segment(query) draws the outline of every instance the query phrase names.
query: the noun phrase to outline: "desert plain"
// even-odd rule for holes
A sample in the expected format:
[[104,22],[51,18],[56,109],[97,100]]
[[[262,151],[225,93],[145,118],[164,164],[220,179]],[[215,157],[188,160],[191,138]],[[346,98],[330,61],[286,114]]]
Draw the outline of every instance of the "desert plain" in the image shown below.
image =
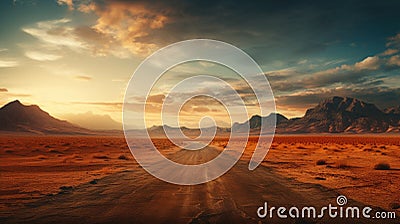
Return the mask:
[[[0,223],[269,223],[382,223],[399,223],[400,211],[400,135],[341,135],[327,134],[325,135],[276,135],[269,151],[260,167],[252,171],[248,171],[248,163],[258,138],[250,137],[246,149],[239,162],[230,170],[222,176],[210,182],[192,186],[182,186],[164,182],[148,174],[136,161],[131,154],[123,136],[24,136],[2,135],[0,139]],[[326,206],[330,203],[336,205],[336,197],[340,195],[345,195],[350,206],[370,206],[376,211],[388,211],[396,213],[396,219],[330,219],[326,217],[319,219],[281,219],[276,217],[260,219],[257,215],[257,209],[266,202],[271,206],[312,206],[319,207]],[[226,146],[229,139],[225,137],[216,137],[208,147],[195,151],[180,149],[164,138],[152,138],[153,143],[162,154],[180,164],[211,160],[223,150],[230,150]],[[137,147],[149,147],[138,141]]]

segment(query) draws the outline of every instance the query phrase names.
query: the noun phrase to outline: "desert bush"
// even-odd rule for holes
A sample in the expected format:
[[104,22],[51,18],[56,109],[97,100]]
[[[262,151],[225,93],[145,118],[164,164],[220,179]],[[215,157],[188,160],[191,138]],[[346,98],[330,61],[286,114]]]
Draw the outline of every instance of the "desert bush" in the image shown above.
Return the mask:
[[74,189],[72,186],[62,186],[58,189],[60,189],[60,193],[66,192],[70,192],[71,191]]
[[326,160],[321,159],[317,161],[316,164],[317,165],[326,165]]
[[123,160],[128,160],[128,156],[127,158],[126,156],[122,154],[122,155],[119,156],[118,159]]
[[92,184],[97,184],[98,183],[98,179],[94,179],[88,183]]
[[400,203],[392,202],[394,203],[390,203],[389,205],[391,209],[399,209],[400,207]]
[[388,170],[390,169],[390,165],[387,163],[379,163],[375,165],[374,169],[377,170]]

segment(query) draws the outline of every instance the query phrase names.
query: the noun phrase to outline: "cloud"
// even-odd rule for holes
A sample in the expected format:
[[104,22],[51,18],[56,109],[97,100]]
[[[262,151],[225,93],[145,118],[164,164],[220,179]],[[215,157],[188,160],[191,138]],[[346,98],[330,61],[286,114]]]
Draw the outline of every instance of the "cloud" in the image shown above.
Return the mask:
[[197,106],[193,108],[193,110],[194,112],[205,113],[210,111],[211,110],[207,107],[201,106]]
[[400,57],[399,55],[395,55],[389,58],[391,59],[388,60],[388,64],[393,66],[400,67]]
[[112,112],[120,112],[122,111],[123,103],[121,102],[80,102],[76,101],[78,102],[70,102],[73,104],[90,105],[97,106],[105,108],[105,110]]
[[0,102],[5,103],[9,102],[9,101],[21,98],[31,97],[32,95],[30,94],[14,92],[12,90],[10,93],[9,89],[2,87],[4,88],[0,88]]
[[8,49],[6,48],[0,48],[0,52],[8,51]]
[[34,27],[30,27],[22,28],[22,31],[36,38],[42,42],[53,45],[63,47],[67,47],[71,49],[78,50],[86,49],[87,47],[86,43],[82,42],[74,33],[74,28],[66,25],[72,21],[69,19],[64,18],[62,19],[54,20],[38,22]]
[[323,88],[310,91],[301,92],[288,95],[280,96],[276,97],[276,102],[279,109],[284,110],[288,109],[295,110],[299,112],[305,112],[306,109],[316,106],[317,103],[324,99],[334,96],[341,96],[352,97],[360,99],[366,102],[373,103],[382,109],[389,107],[395,106],[399,105],[400,92],[400,88],[379,87],[373,85],[368,88],[358,88],[360,87],[352,88],[341,87],[326,89]]
[[388,38],[388,41],[386,45],[387,47],[391,47],[400,48],[400,33],[399,33],[394,36]]
[[1,60],[0,58],[0,68],[15,67],[19,65],[19,62],[18,61],[10,60]]
[[359,62],[355,63],[356,64],[352,67],[348,67],[346,66],[342,67],[343,69],[354,70],[377,70],[380,66],[380,60],[378,56],[370,56],[372,57],[367,57],[363,60]]
[[147,102],[150,103],[162,104],[164,102],[165,96],[166,95],[160,94],[156,95],[151,95],[147,98]]
[[73,0],[57,0],[57,3],[60,5],[67,5],[69,10],[73,10],[74,8]]
[[79,80],[86,81],[92,80],[92,77],[88,76],[80,75],[74,77]]
[[26,56],[31,59],[39,61],[54,61],[59,59],[63,57],[61,55],[49,54],[41,52],[35,51],[27,51],[26,53],[25,51],[25,56]]
[[74,28],[74,34],[80,39],[86,43],[88,52],[95,56],[104,56],[111,55],[115,56],[119,58],[127,58],[133,54],[130,51],[119,44],[117,40],[113,36],[103,33],[96,29],[92,27],[86,26],[79,26]]
[[102,34],[109,37],[116,41],[125,48],[130,50],[135,55],[147,55],[159,47],[154,43],[143,41],[143,38],[146,38],[152,30],[163,28],[169,19],[163,9],[156,10],[148,6],[152,3],[140,2],[109,1],[111,2],[98,3],[94,2],[87,4],[81,4],[78,8],[81,12],[88,13],[92,12],[98,16],[96,24],[92,26],[93,29]]
[[278,111],[286,113],[290,116],[299,116],[303,114],[307,108],[315,106],[319,101],[336,95],[354,97],[369,102],[373,103],[382,108],[398,105],[400,94],[400,82],[398,78],[400,69],[400,56],[398,53],[400,49],[399,41],[400,35],[396,35],[388,38],[387,49],[382,53],[366,57],[363,59],[352,64],[343,64],[333,68],[317,71],[295,68],[286,69],[268,72],[265,73],[270,82],[275,95]]
[[289,75],[281,74],[269,76],[266,74],[270,81],[274,91],[284,91],[288,92],[295,91],[299,91],[312,88],[327,87],[334,85],[345,84],[349,84],[353,85],[358,84],[362,84],[368,82],[372,79],[376,79],[377,75],[384,76],[389,76],[391,71],[394,71],[400,69],[400,62],[398,54],[388,58],[384,58],[377,56],[369,56],[362,60],[351,65],[346,64],[333,68],[325,70],[307,73],[299,71],[292,71],[288,72]]
[[[76,26],[71,25],[71,20],[66,18],[61,19],[37,22],[34,26],[22,28],[22,31],[34,37],[42,43],[46,48],[55,50],[64,51],[67,49],[80,53],[87,53],[94,56],[102,56],[113,55],[120,58],[125,58],[129,57],[130,53],[115,41],[112,36],[106,35],[93,28],[86,26]],[[37,59],[55,60],[58,55],[41,53],[40,56],[37,51],[28,50],[28,57],[33,57]]]
[[[249,4],[239,4],[224,0],[210,1],[157,1],[147,0],[125,1],[120,0],[112,1],[92,0],[94,1],[74,2],[63,3],[84,13],[93,13],[97,18],[96,23],[89,27],[113,40],[136,55],[146,55],[163,46],[182,40],[196,38],[206,38],[223,40],[229,37],[230,42],[243,48],[245,44],[247,50],[255,54],[257,59],[263,58],[283,58],[287,59],[288,55],[293,56],[302,55],[324,51],[330,43],[335,42],[327,37],[338,27],[343,29],[346,24],[341,22],[342,18],[337,16],[330,4],[314,4],[310,6],[294,2],[290,4],[278,2],[259,1]],[[264,54],[268,51],[280,49],[276,54]],[[320,33],[321,38],[317,38],[316,33]],[[294,24],[292,18],[297,18]],[[280,21],[279,25],[274,21]],[[287,54],[289,50],[291,54]]]
[[22,98],[20,97],[30,97],[33,95],[29,94],[17,93],[8,93],[6,94],[10,97]]
[[[354,23],[361,24],[368,24],[370,18],[381,18],[380,9],[373,12],[368,11],[368,16],[365,16],[365,9],[374,7],[377,3],[371,2],[365,2],[362,10],[357,2],[344,2],[347,7],[336,7],[342,3],[318,2],[312,5],[294,1],[289,2],[275,1],[257,1],[250,4],[238,4],[227,0],[181,1],[165,1],[143,0],[128,1],[118,0],[110,1],[92,0],[90,1],[76,1],[60,2],[81,12],[95,15],[96,21],[88,27],[104,36],[115,44],[135,55],[145,56],[159,48],[178,41],[195,38],[205,38],[225,40],[243,49],[254,57],[258,61],[268,63],[274,60],[279,60],[289,64],[303,62],[299,58],[311,61],[313,56],[319,56],[334,45],[340,43],[342,37],[338,32],[351,35],[355,32]],[[399,4],[390,2],[385,8],[386,15],[392,17]],[[111,54],[107,50],[105,54]],[[273,52],[272,54],[264,52]]]
[[388,56],[398,53],[399,51],[398,49],[394,49],[390,48],[384,51],[384,52],[379,55],[383,56]]
[[[376,55],[365,57],[364,59],[353,64],[343,64],[334,68],[318,71],[298,71],[295,69],[286,69],[279,71],[273,71],[265,74],[271,82],[274,91],[283,92],[293,92],[295,91],[302,92],[308,89],[315,88],[334,88],[338,85],[362,85],[371,82],[371,80],[378,80],[379,78],[395,76],[399,75],[398,71],[400,68],[400,55],[396,54],[400,51],[400,33],[394,36],[389,37],[386,45],[388,48],[382,53]],[[393,83],[383,83],[380,85],[390,85]]]

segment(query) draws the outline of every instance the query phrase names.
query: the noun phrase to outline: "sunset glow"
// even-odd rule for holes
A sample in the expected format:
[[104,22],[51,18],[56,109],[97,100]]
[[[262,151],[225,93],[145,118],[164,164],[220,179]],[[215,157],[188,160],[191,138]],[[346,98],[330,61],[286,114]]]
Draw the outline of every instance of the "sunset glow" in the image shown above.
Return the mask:
[[[325,5],[283,5],[279,3],[255,4],[246,8],[244,12],[234,5],[224,8],[226,13],[202,13],[214,9],[197,7],[195,3],[183,3],[172,5],[162,1],[153,4],[147,1],[128,2],[124,1],[84,1],[2,1],[2,27],[0,49],[0,105],[16,99],[26,104],[36,104],[56,117],[74,122],[76,118],[85,115],[90,122],[84,126],[103,125],[104,129],[117,127],[121,123],[122,103],[127,83],[141,61],[156,50],[174,42],[194,38],[210,38],[232,43],[247,52],[261,67],[271,84],[275,97],[278,112],[290,118],[302,116],[307,108],[312,107],[322,99],[335,95],[355,97],[375,104],[382,109],[397,104],[400,97],[399,81],[400,57],[400,26],[398,22],[398,14],[393,11],[396,7],[385,7],[386,12],[367,17],[363,16],[375,5],[371,2],[362,7],[350,5],[344,9],[335,8],[331,10]],[[229,81],[250,104],[253,98],[236,74],[221,66],[204,63],[189,64],[172,69],[164,75],[152,92],[154,99],[161,99],[172,85],[184,77],[201,74],[213,75]],[[191,127],[197,126],[197,118],[205,113],[219,118],[222,126],[229,126],[231,121],[225,118],[225,111],[208,103],[200,102],[196,104],[185,106],[182,115],[190,111],[182,118],[183,125]],[[157,113],[148,115],[148,126],[160,124]],[[257,114],[256,107],[249,106],[249,116]],[[296,24],[287,18],[296,17]],[[149,106],[157,108],[158,103],[154,102]],[[181,15],[183,9],[190,13]],[[297,8],[303,9],[299,15]],[[247,19],[238,21],[242,17]]]

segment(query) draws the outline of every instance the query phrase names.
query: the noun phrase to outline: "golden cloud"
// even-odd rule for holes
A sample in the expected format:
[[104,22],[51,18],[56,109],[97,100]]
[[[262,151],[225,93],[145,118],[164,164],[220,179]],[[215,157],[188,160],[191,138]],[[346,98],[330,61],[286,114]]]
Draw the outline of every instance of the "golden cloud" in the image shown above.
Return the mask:
[[57,0],[57,3],[60,5],[67,5],[69,10],[73,10],[74,8],[73,0]]
[[88,4],[83,4],[79,5],[78,10],[85,13],[95,13],[98,17],[96,24],[91,27],[96,30],[96,31],[109,37],[120,43],[125,48],[130,50],[133,54],[142,55],[146,55],[154,51],[158,47],[154,43],[143,41],[149,34],[152,30],[162,28],[168,21],[168,17],[160,12],[155,11],[148,9],[145,4],[134,2],[115,2],[108,2],[100,6],[98,3],[92,2]]

